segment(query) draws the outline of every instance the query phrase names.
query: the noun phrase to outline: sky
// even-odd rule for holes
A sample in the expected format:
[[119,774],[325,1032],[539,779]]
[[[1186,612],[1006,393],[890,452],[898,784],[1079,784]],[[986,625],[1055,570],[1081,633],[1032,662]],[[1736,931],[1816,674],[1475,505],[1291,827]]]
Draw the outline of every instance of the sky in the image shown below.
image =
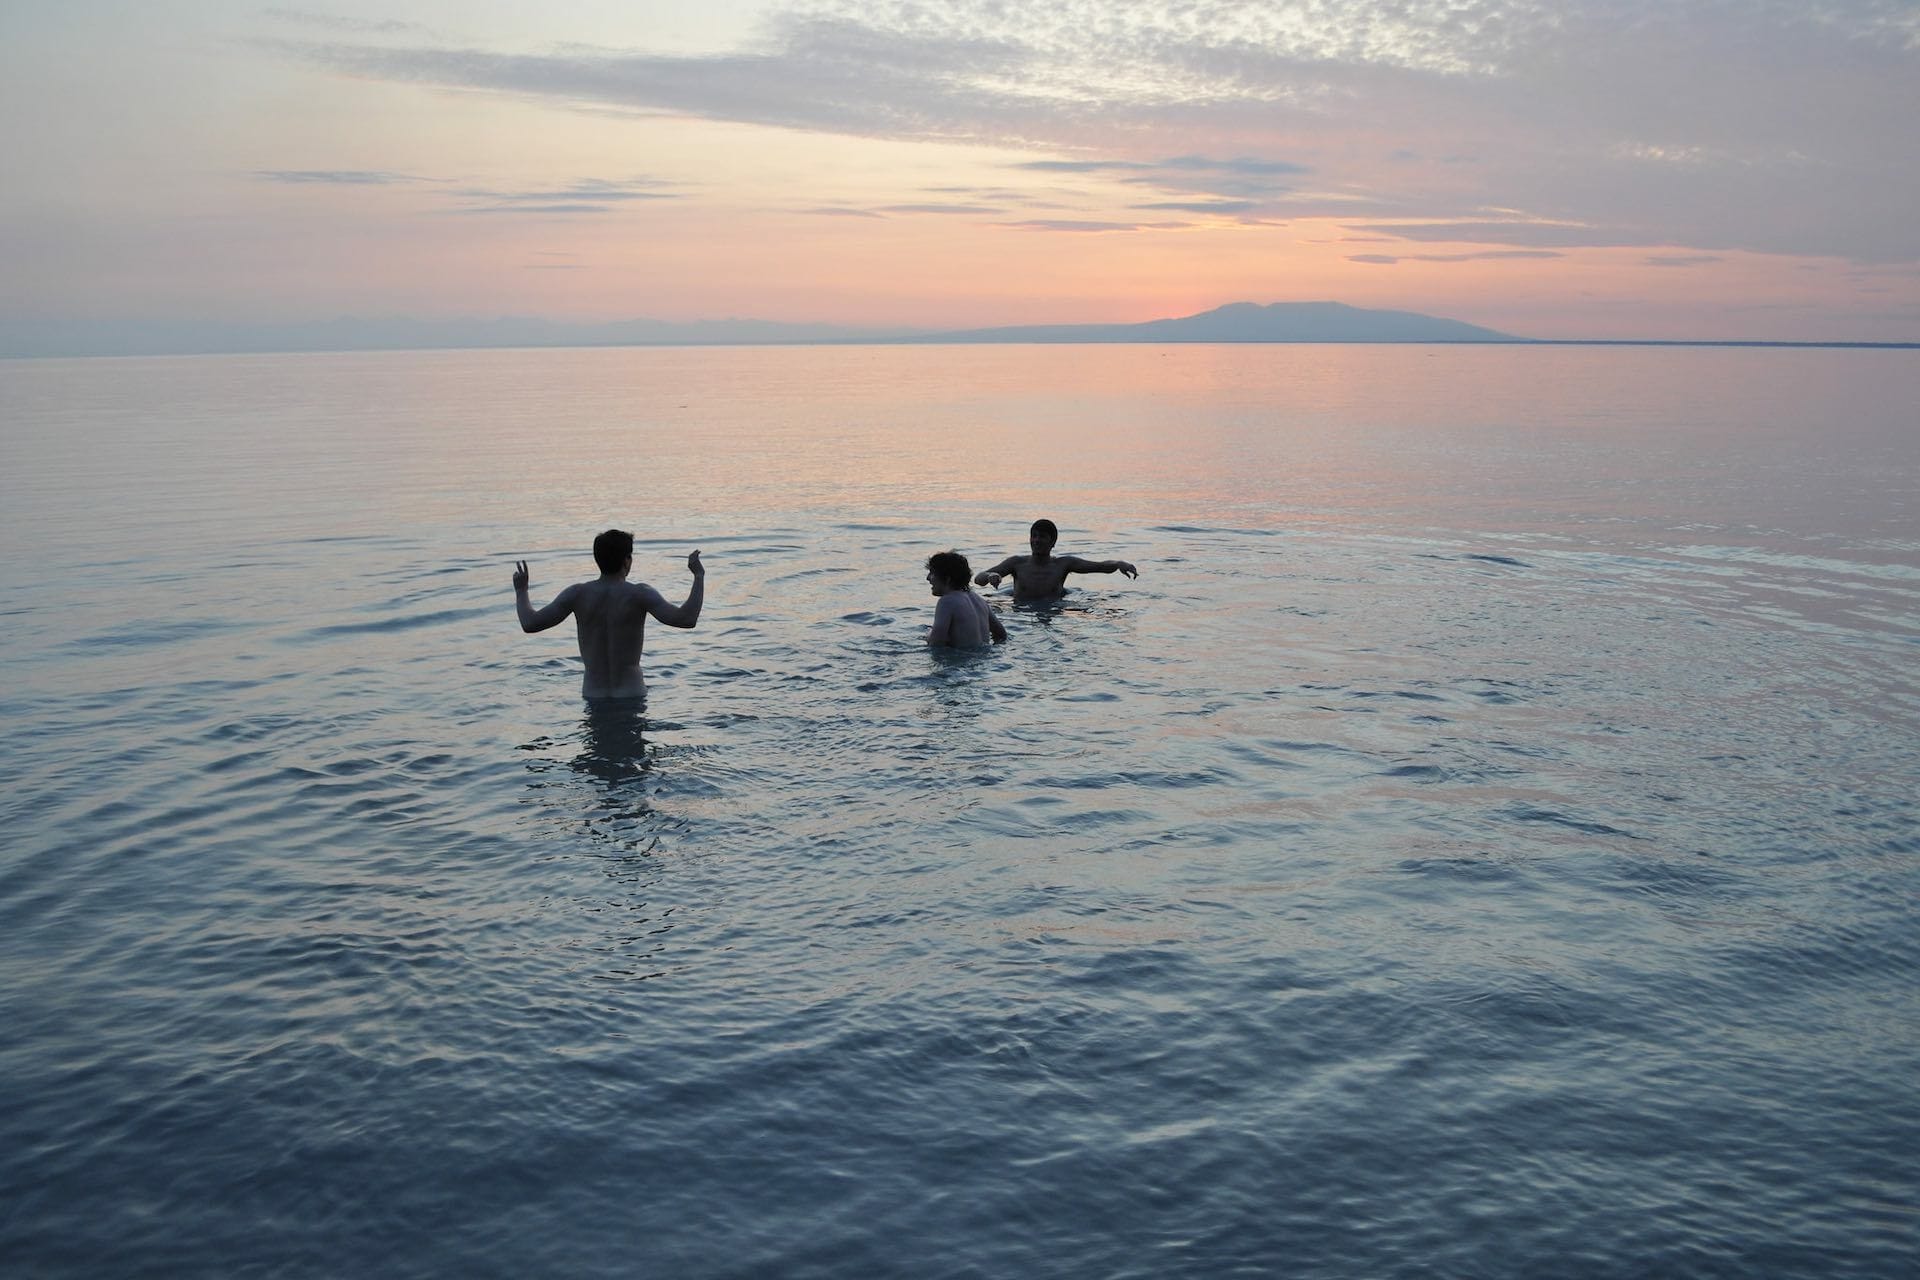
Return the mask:
[[0,323],[291,323],[355,317],[757,320],[913,327],[1144,321],[1232,303],[1325,300],[1438,314],[1529,337],[1920,342],[1920,0],[1047,0],[506,0],[244,3],[233,0],[4,0],[0,19]]

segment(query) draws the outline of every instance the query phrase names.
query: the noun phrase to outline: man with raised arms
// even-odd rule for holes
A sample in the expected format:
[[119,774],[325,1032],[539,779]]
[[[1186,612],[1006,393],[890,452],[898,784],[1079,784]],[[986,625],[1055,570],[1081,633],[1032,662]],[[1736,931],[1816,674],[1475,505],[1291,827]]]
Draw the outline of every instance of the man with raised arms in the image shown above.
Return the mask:
[[651,585],[626,581],[632,567],[633,534],[612,528],[594,538],[593,554],[601,573],[598,579],[566,586],[547,606],[535,611],[528,598],[529,573],[526,562],[518,561],[512,579],[520,625],[527,634],[547,630],[572,615],[576,621],[578,644],[584,667],[582,693],[585,698],[642,698],[646,691],[640,663],[648,614],[668,626],[688,630],[696,626],[703,605],[704,569],[697,549],[686,561],[693,578],[692,589],[683,604],[674,607]]
[[1030,555],[1012,555],[990,570],[984,570],[973,579],[977,585],[997,587],[1007,575],[1014,579],[1014,599],[1018,602],[1056,597],[1064,593],[1066,576],[1073,573],[1123,573],[1130,579],[1138,577],[1136,566],[1123,560],[1090,561],[1074,556],[1054,556],[1053,550],[1058,538],[1058,529],[1050,519],[1036,520],[1030,530]]
[[969,579],[970,566],[965,557],[956,551],[946,551],[928,557],[926,578],[931,592],[938,600],[934,622],[927,634],[927,643],[932,646],[981,647],[1006,640],[1006,631],[986,602],[972,591]]

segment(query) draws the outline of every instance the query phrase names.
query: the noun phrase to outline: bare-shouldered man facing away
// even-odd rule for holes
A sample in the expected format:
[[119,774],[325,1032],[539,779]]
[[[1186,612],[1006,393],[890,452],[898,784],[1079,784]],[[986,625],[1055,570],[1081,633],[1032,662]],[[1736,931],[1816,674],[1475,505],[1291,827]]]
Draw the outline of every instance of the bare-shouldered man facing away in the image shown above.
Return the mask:
[[927,644],[934,646],[979,647],[1006,640],[1006,632],[987,602],[973,592],[969,580],[970,566],[965,557],[956,551],[946,551],[928,557],[926,578],[931,592],[937,599],[934,622],[927,635]]
[[1058,529],[1050,519],[1034,521],[1030,531],[1030,555],[1012,555],[992,568],[977,574],[973,581],[980,586],[998,586],[1007,575],[1014,579],[1014,598],[1017,603],[1062,595],[1066,577],[1073,573],[1122,573],[1131,579],[1139,576],[1135,565],[1122,560],[1091,561],[1075,556],[1054,556],[1053,550],[1058,538]]
[[601,572],[598,579],[566,586],[547,606],[535,611],[528,598],[529,572],[525,561],[518,562],[512,578],[520,624],[525,633],[547,630],[573,615],[584,669],[582,695],[588,698],[644,698],[645,684],[640,665],[646,619],[650,615],[665,625],[686,630],[696,626],[703,604],[705,572],[697,550],[688,555],[687,564],[694,580],[684,603],[674,607],[651,585],[626,581],[632,567],[633,534],[611,528],[594,538],[593,555]]

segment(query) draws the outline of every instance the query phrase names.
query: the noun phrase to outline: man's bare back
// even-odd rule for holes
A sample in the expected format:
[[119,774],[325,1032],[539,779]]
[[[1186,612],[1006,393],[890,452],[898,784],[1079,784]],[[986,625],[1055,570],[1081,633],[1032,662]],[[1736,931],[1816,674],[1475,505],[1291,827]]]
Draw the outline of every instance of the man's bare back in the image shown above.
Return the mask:
[[1065,591],[1065,579],[1071,573],[1122,573],[1131,579],[1139,576],[1135,566],[1122,560],[1092,561],[1075,556],[1053,556],[1052,550],[1057,540],[1057,531],[1050,520],[1037,521],[1030,532],[1031,554],[1010,556],[997,565],[976,575],[973,582],[982,586],[998,586],[1006,576],[1014,579],[1014,597],[1017,602],[1057,597]]
[[567,586],[544,608],[533,610],[527,595],[529,577],[526,562],[518,562],[513,578],[517,608],[523,632],[539,632],[553,627],[570,615],[576,620],[578,646],[584,666],[582,693],[587,698],[644,698],[646,690],[640,662],[644,646],[646,618],[650,615],[668,626],[689,630],[697,624],[704,597],[704,570],[697,549],[688,556],[687,565],[695,580],[685,603],[674,607],[651,585],[625,581],[631,569],[631,535],[624,535],[624,553],[619,537],[603,550],[604,533],[595,543],[595,554],[602,570],[600,578]]
[[925,636],[929,645],[973,648],[1004,641],[1007,633],[988,604],[971,590],[968,579],[969,567],[966,558],[953,550],[928,557],[926,578],[931,592],[937,599],[934,622]]

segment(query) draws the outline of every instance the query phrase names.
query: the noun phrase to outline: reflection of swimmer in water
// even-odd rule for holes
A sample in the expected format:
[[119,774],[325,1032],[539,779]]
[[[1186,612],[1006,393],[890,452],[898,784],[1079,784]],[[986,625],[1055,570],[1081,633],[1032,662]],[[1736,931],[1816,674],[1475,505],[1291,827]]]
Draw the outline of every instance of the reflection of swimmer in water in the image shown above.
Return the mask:
[[697,549],[688,556],[687,564],[694,581],[685,603],[674,607],[651,585],[625,581],[632,568],[632,533],[611,528],[594,538],[593,553],[602,575],[596,580],[567,586],[544,608],[533,610],[528,597],[529,574],[526,562],[518,562],[512,578],[520,623],[524,632],[539,632],[555,626],[570,615],[575,617],[579,649],[584,665],[582,695],[588,698],[642,698],[646,691],[640,663],[648,614],[670,627],[692,629],[698,622],[704,595],[704,570]]
[[581,750],[568,764],[575,772],[595,777],[610,784],[624,784],[639,780],[650,770],[652,763],[645,734],[648,727],[644,700],[630,698],[612,699],[593,698],[586,701],[587,712],[581,726]]
[[1073,573],[1124,573],[1129,579],[1138,577],[1136,566],[1123,560],[1090,561],[1074,556],[1054,556],[1052,552],[1058,538],[1058,530],[1052,521],[1045,518],[1035,521],[1030,530],[1031,554],[1010,556],[992,569],[982,571],[973,580],[980,586],[999,586],[1004,577],[1011,576],[1014,581],[1014,600],[1025,601],[1056,597],[1064,593],[1066,576]]
[[927,634],[927,644],[935,646],[980,647],[1007,639],[1005,630],[986,602],[972,591],[969,581],[970,567],[965,557],[956,551],[936,553],[928,559],[926,576],[931,592],[938,600],[933,624]]

